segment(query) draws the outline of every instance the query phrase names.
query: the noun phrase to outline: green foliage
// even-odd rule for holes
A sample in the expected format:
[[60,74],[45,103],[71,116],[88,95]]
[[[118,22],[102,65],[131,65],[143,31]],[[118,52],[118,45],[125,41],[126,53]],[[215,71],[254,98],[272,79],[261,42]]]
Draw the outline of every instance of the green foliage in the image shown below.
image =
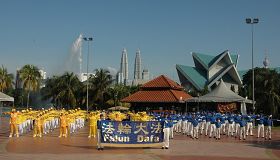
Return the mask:
[[81,83],[76,75],[72,73],[66,73],[62,76],[61,76],[57,85],[57,87],[59,90],[58,94],[57,95],[56,100],[58,101],[65,106],[67,106],[67,108],[71,108],[75,107],[77,103],[76,94],[78,89],[81,84]]
[[102,109],[104,106],[106,101],[105,96],[105,94],[112,83],[112,76],[110,75],[108,70],[104,69],[100,68],[102,69],[99,69],[95,70],[95,75],[90,77],[89,80],[89,87],[91,91],[91,98],[96,102],[95,104],[95,108],[98,109]]
[[26,96],[23,89],[19,88],[14,89],[12,92],[14,93],[12,94],[14,98],[14,105],[18,107],[22,107],[25,101],[27,101]]
[[38,68],[36,66],[27,64],[21,68],[19,72],[20,78],[23,83],[23,88],[28,92],[27,97],[27,108],[29,105],[29,100],[30,92],[32,91],[36,91],[38,90],[40,86],[41,78],[42,78]]
[[201,91],[200,92],[200,96],[204,95],[208,93],[209,93],[208,87],[209,86],[205,85],[203,90]]
[[[23,85],[23,89],[12,89],[13,81],[13,75],[7,73],[7,69],[2,66],[0,69],[0,91],[4,91],[15,98],[15,106],[23,106],[23,102],[27,102],[27,107],[32,102],[32,98],[34,98],[34,101],[40,102],[42,100],[50,102],[56,107],[60,108],[65,107],[69,109],[77,107],[86,108],[86,86],[87,82],[80,82],[78,78],[75,74],[71,73],[66,73],[60,76],[54,76],[47,79],[45,83],[45,87],[40,89],[41,81],[41,75],[38,68],[36,66],[28,64],[22,67],[19,72],[19,77]],[[107,70],[101,68],[96,70],[94,76],[89,77],[89,107],[95,109],[101,109],[113,106],[122,105],[129,106],[129,104],[124,104],[120,103],[120,100],[127,96],[136,92],[139,90],[140,86],[127,86],[119,84],[112,85],[112,77]],[[36,92],[39,90],[41,92]],[[37,105],[41,105],[40,103]]]
[[109,88],[107,92],[109,96],[114,102],[114,104],[112,105],[116,106],[120,105],[120,100],[124,98],[125,97],[129,96],[130,92],[131,94],[130,89],[131,87],[126,86],[121,84],[115,84],[115,85]]
[[[279,116],[280,96],[280,74],[279,74],[274,70],[263,68],[257,68],[254,70],[255,74],[255,90],[256,112],[262,112],[266,114],[271,114],[275,116]],[[244,88],[245,89],[241,90],[241,94],[247,94],[250,99],[252,99],[252,70],[250,70],[244,75],[243,80]]]
[[199,92],[195,90],[189,90],[188,93],[190,95],[193,97],[197,97],[199,94]]
[[46,85],[41,91],[42,96],[43,94],[43,99],[52,99],[52,101],[55,105],[56,106],[61,106],[69,108],[67,109],[73,108],[77,106],[77,95],[82,85],[77,76],[73,73],[68,73],[68,72],[60,76],[55,76],[51,78],[46,81]]
[[26,90],[30,91],[34,91],[38,90],[40,86],[41,76],[41,75],[38,68],[36,66],[32,65],[26,65],[22,67],[20,71],[20,79],[22,80],[23,84],[23,88]]
[[5,68],[2,64],[2,67],[0,69],[0,90],[1,92],[5,92],[5,94],[7,90],[11,88],[12,88],[13,82],[12,82],[14,77],[13,76],[13,75],[8,73],[7,68]]
[[128,87],[130,95],[131,94],[132,94],[140,90],[141,85],[138,85],[134,86]]

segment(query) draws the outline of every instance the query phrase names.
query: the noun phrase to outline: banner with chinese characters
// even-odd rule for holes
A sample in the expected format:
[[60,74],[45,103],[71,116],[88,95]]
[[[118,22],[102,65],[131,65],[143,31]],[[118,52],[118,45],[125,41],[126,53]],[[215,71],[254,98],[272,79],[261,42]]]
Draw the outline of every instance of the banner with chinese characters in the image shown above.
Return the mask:
[[102,120],[101,123],[101,143],[106,145],[107,143],[107,146],[115,146],[122,145],[132,147],[155,146],[154,144],[161,144],[163,141],[163,122],[155,121],[146,121],[148,122],[140,121],[124,121],[120,122],[118,121]]
[[229,103],[225,104],[218,104],[218,108],[217,106],[218,110],[218,112],[223,113],[229,112],[233,112],[237,110],[237,108],[236,103]]

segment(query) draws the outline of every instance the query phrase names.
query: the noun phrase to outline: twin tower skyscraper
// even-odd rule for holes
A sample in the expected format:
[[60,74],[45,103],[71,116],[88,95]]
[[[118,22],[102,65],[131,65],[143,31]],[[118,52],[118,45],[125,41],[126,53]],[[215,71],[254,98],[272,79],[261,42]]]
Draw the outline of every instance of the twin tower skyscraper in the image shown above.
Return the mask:
[[128,60],[127,51],[125,48],[122,50],[122,54],[120,67],[120,71],[118,72],[117,79],[118,84],[132,85],[136,85],[141,84],[149,79],[149,73],[147,69],[144,69],[142,73],[142,65],[141,58],[140,49],[137,49],[135,58],[134,69],[134,76],[133,81],[129,81],[128,73]]

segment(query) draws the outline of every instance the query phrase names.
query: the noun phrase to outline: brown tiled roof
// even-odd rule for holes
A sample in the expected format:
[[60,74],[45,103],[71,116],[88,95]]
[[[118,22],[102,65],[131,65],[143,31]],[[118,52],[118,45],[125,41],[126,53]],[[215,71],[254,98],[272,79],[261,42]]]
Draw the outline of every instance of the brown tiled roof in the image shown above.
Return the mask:
[[[153,91],[141,90],[143,91],[139,91],[121,100],[123,102],[179,102],[184,101],[190,98],[192,98],[191,96],[183,91],[177,90],[151,90]],[[181,97],[183,98],[180,98]]]
[[190,95],[183,91],[183,88],[174,81],[163,75],[160,76],[144,84],[140,89],[141,90],[121,100],[123,102],[178,102],[176,103],[181,102],[193,97],[190,96]]
[[146,90],[149,88],[167,88],[178,89],[180,90],[184,88],[178,84],[174,81],[170,79],[167,76],[163,75],[162,75],[146,83],[141,86],[141,89]]

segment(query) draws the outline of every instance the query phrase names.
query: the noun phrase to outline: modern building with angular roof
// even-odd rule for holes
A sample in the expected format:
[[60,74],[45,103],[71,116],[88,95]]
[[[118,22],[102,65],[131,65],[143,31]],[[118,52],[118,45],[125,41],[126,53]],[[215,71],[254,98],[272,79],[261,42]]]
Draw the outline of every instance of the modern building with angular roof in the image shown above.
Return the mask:
[[121,100],[121,102],[125,102],[130,103],[133,110],[160,110],[158,109],[167,110],[173,110],[182,111],[184,110],[186,105],[185,102],[188,99],[193,97],[191,96],[185,92],[183,87],[178,84],[174,81],[163,75],[160,76],[146,83],[141,86],[139,91]]
[[193,52],[192,55],[195,66],[189,66],[177,64],[176,68],[181,84],[188,91],[192,90],[201,91],[206,87],[210,90],[216,87],[219,83],[221,78],[229,88],[234,87],[236,92],[238,90],[238,86],[242,84],[242,80],[237,70],[237,66],[239,57],[239,55],[229,54],[231,53],[227,50],[215,56],[205,54]]

